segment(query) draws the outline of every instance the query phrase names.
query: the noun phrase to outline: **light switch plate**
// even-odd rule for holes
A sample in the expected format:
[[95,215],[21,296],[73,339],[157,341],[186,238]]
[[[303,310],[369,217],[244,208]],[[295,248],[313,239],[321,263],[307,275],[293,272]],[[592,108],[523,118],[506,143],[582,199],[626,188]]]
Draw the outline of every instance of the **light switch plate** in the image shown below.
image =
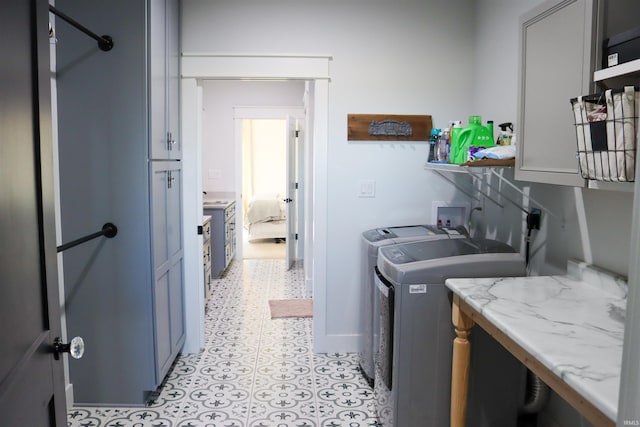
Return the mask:
[[375,180],[360,180],[359,183],[359,188],[358,197],[375,197]]

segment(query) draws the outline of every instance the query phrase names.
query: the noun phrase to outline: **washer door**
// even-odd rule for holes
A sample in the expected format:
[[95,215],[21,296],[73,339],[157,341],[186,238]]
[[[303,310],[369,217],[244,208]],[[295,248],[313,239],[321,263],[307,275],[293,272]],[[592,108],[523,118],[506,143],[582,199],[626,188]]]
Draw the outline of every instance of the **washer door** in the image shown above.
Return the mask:
[[389,391],[392,390],[393,362],[394,324],[394,300],[395,290],[393,285],[383,277],[377,267],[375,269],[375,281],[380,303],[380,324],[379,347],[376,359],[379,366],[380,379],[383,381]]

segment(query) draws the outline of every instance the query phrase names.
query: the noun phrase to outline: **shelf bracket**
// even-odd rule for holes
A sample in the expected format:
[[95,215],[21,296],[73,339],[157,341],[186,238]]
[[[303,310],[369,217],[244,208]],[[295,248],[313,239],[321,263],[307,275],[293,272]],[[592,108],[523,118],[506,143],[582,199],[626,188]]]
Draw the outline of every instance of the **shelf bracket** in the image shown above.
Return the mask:
[[[483,183],[489,188],[496,191],[501,197],[528,215],[528,211],[522,207],[519,203],[515,201],[503,194],[501,189],[491,184],[487,180]],[[476,179],[481,180],[481,177],[469,171],[468,174]],[[492,197],[486,196],[492,201],[497,204],[498,204]],[[492,174],[495,171],[491,170]],[[503,208],[505,206],[499,205]]]
[[[458,189],[468,196],[477,201],[480,201],[479,197],[471,192],[465,189],[460,185],[456,182],[447,176],[440,170],[432,170],[456,187]],[[479,188],[473,187],[473,191],[481,194],[499,207],[504,208],[503,204],[496,200],[490,195],[486,192]],[[475,178],[479,178],[471,173],[467,172],[468,175]]]
[[[532,203],[539,207],[543,211],[553,217],[559,220],[564,220],[560,218],[550,210],[545,207],[538,201],[534,199],[516,186],[511,182],[493,169],[490,169],[490,173],[495,176],[504,183],[526,198]],[[517,206],[522,210],[527,213],[529,212],[520,206]]]
[[[494,177],[524,197],[529,200],[530,204],[534,204],[544,212],[553,217],[564,222],[564,220],[533,198],[526,192],[514,185],[509,179],[505,177],[494,168],[490,167],[460,167],[456,165],[428,164],[425,168],[434,172],[449,182],[466,195],[479,202],[478,193],[482,194],[486,198],[499,207],[504,209],[503,199],[512,204],[527,215],[530,212],[521,203],[505,195],[503,189],[489,182],[486,177]],[[465,188],[460,184],[448,176],[451,173],[460,173],[465,174],[472,178],[474,183],[477,181],[477,184],[471,184],[472,190]],[[483,185],[496,192],[500,195],[499,199],[483,190]]]
[[471,198],[477,201],[481,200],[480,199],[469,191],[450,178],[440,171],[436,170],[434,170],[434,172],[457,188],[459,190]]

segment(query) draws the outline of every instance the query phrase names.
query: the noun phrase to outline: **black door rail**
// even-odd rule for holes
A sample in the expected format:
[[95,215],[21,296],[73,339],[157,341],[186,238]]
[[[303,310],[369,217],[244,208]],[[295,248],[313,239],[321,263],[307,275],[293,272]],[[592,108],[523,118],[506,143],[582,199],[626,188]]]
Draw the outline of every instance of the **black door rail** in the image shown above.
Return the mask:
[[82,25],[73,19],[63,13],[50,4],[49,11],[84,33],[90,37],[96,40],[99,48],[103,51],[109,51],[113,48],[114,44],[112,38],[107,35],[99,36]]
[[58,253],[76,246],[96,238],[99,237],[104,236],[108,238],[112,238],[116,236],[118,231],[116,226],[112,223],[107,223],[103,225],[102,230],[83,237],[57,247],[57,251]]

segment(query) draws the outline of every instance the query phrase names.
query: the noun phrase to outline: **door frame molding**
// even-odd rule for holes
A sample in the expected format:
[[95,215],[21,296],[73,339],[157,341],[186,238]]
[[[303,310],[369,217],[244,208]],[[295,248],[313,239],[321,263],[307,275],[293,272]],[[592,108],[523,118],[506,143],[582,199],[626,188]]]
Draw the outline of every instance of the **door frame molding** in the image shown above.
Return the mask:
[[330,55],[245,55],[202,53],[183,53],[181,60],[182,92],[182,129],[184,178],[184,196],[183,203],[185,239],[185,304],[187,337],[183,351],[187,353],[199,351],[204,345],[204,285],[201,270],[202,237],[192,233],[202,221],[202,169],[201,162],[202,148],[200,115],[202,103],[202,92],[201,81],[206,80],[303,80],[309,83],[311,97],[308,114],[313,125],[307,140],[311,149],[309,155],[310,179],[306,184],[308,190],[305,211],[305,221],[310,251],[305,251],[305,277],[312,277],[314,305],[313,322],[314,352],[327,352],[326,318],[327,203],[328,102]]

